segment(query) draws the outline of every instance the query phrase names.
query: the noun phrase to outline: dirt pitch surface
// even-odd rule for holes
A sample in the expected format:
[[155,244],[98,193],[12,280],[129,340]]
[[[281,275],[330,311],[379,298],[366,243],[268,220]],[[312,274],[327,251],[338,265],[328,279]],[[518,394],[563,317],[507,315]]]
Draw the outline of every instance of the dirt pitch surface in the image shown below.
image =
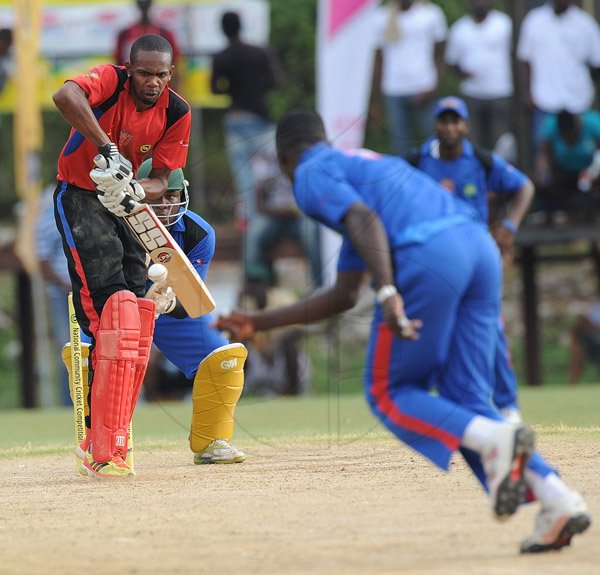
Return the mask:
[[[194,466],[185,448],[137,450],[135,480],[104,482],[74,476],[74,462],[69,455],[22,457],[2,461],[0,468],[0,573],[5,574],[248,574],[373,574],[392,573],[429,575],[598,574],[600,566],[597,526],[575,539],[570,549],[536,556],[518,556],[519,541],[532,528],[536,507],[525,508],[508,523],[498,524],[492,519],[486,498],[458,457],[449,476],[439,472],[391,438],[381,436],[382,440],[365,439],[345,444],[313,441],[283,445],[252,444],[244,446],[250,455],[245,464]],[[597,440],[564,438],[560,433],[540,437],[541,450],[561,469],[565,478],[582,492],[596,517],[600,517],[599,448]]]

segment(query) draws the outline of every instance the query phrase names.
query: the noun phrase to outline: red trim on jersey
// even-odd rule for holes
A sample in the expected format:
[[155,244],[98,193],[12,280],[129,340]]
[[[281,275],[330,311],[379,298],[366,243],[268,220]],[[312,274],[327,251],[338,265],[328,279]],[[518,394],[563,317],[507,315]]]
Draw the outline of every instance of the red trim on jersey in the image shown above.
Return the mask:
[[80,300],[85,314],[89,321],[89,328],[94,337],[98,328],[99,322],[99,316],[94,307],[86,277],[77,250],[71,247],[70,249],[78,277],[82,280],[82,286],[79,293]]
[[[99,106],[111,97],[118,85],[117,73],[112,65],[102,65],[92,69],[88,73],[71,79],[81,87],[87,95],[90,106],[96,111],[98,123],[112,141],[116,143],[120,151],[133,165],[136,171],[146,157],[153,154],[153,167],[166,167],[172,170],[186,165],[191,128],[191,111],[188,105],[188,111],[165,132],[171,90],[167,86],[154,107],[138,112],[129,91],[129,80],[127,80],[114,105],[103,113],[99,110]],[[58,162],[58,179],[83,189],[96,190],[89,176],[97,150],[96,146],[86,139],[77,130],[72,129],[69,138],[60,155]]]
[[454,451],[460,446],[460,438],[426,422],[401,412],[390,396],[389,391],[389,369],[394,335],[385,323],[381,323],[378,328],[372,372],[372,393],[375,398],[377,407],[386,417],[396,425],[402,428],[439,441],[448,449]]

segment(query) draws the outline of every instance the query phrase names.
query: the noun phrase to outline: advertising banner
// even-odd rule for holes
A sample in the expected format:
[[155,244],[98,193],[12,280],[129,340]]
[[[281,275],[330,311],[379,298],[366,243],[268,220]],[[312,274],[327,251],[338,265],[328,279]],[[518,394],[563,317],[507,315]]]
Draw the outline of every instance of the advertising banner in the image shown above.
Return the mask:
[[[73,0],[45,0],[43,8],[40,44],[41,70],[38,97],[43,108],[52,108],[51,96],[67,78],[80,74],[97,64],[111,62],[118,32],[139,19],[139,10],[133,0],[95,0],[88,2]],[[250,43],[264,45],[268,43],[270,24],[270,8],[267,0],[204,0],[192,2],[180,0],[154,1],[151,11],[151,19],[173,32],[183,55],[182,61],[178,62],[176,72],[179,76],[179,90],[192,106],[205,107],[220,107],[226,105],[228,99],[212,95],[209,86],[211,55],[225,47],[226,40],[221,31],[220,22],[222,13],[230,9],[239,13],[244,23],[242,37]],[[12,76],[0,97],[0,111],[13,111],[17,100],[15,87],[14,74],[21,73],[13,63]],[[0,28],[13,28],[17,20],[12,0],[0,0]]]

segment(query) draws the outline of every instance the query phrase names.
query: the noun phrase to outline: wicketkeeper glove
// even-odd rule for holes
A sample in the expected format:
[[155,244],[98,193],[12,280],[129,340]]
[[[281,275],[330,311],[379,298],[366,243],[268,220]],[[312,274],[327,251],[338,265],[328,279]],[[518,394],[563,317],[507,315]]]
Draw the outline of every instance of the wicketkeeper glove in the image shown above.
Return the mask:
[[156,304],[156,319],[162,314],[169,314],[174,310],[177,304],[177,298],[171,287],[167,286],[165,282],[158,282],[151,286],[145,296],[146,299],[153,300]]

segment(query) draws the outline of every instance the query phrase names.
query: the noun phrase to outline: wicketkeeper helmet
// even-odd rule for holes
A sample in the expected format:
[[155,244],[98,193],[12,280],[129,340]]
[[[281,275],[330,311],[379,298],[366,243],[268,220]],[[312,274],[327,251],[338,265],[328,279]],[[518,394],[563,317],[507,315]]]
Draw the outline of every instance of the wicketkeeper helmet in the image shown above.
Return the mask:
[[[167,215],[157,214],[157,215],[165,225],[171,226],[181,219],[188,209],[189,203],[189,197],[188,190],[189,182],[185,179],[183,171],[180,167],[170,173],[167,184],[167,189],[173,191],[177,191],[181,192],[181,201],[178,203],[169,204],[173,207],[178,207],[176,219],[169,221],[171,214]],[[148,177],[152,168],[152,161],[149,157],[140,166],[136,174],[136,179],[140,179]],[[153,209],[155,208],[150,204]]]

